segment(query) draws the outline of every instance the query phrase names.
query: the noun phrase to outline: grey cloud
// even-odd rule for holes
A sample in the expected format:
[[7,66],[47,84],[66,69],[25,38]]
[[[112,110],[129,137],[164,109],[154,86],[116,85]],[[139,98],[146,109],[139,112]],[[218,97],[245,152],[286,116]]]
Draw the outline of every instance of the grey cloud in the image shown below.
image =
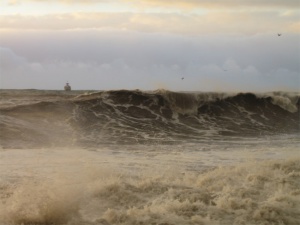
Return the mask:
[[[152,90],[161,88],[178,91],[257,91],[264,92],[278,90],[296,91],[298,87],[297,83],[297,75],[299,80],[299,74],[285,69],[278,69],[270,72],[267,76],[252,66],[244,68],[237,66],[238,70],[224,72],[222,66],[214,64],[206,65],[186,65],[186,70],[182,71],[178,68],[163,64],[157,65],[153,64],[143,68],[128,65],[120,59],[106,64],[102,64],[67,62],[62,62],[42,63],[43,71],[39,71],[29,66],[20,69],[8,71],[1,76],[2,83],[1,88],[25,88],[48,89],[62,89],[65,82],[69,81],[74,89],[104,90],[113,89],[133,89]],[[181,80],[182,75],[185,79]]]
[[[5,87],[32,88],[59,89],[66,81],[70,82],[75,89],[118,89],[122,88],[129,89],[152,89],[163,88],[175,90],[229,91],[227,90],[249,91],[253,90],[266,91],[284,89],[298,90],[300,70],[299,65],[300,54],[298,42],[300,36],[293,34],[285,34],[280,38],[275,34],[251,36],[204,36],[186,37],[181,35],[140,33],[125,31],[106,31],[88,30],[90,31],[30,32],[18,32],[18,36],[11,33],[3,33],[1,37],[1,45],[5,46],[6,58],[15,63],[13,67],[6,67],[6,73],[0,76]],[[13,69],[21,65],[22,69]],[[16,84],[15,79],[22,82]],[[179,78],[185,77],[184,82]]]
[[300,56],[298,43],[299,35],[295,34],[285,34],[279,38],[276,33],[263,35],[251,36],[213,36],[207,35],[191,37],[185,37],[180,35],[162,34],[152,34],[123,31],[92,31],[44,32],[39,33],[33,32],[2,34],[2,45],[9,47],[32,62],[57,60],[77,62],[93,62],[101,64],[109,63],[117,59],[124,59],[127,65],[141,67],[151,64],[177,65],[183,69],[189,63],[193,63],[202,65],[215,64],[220,65],[230,58],[235,59],[237,63],[243,67],[253,65],[263,72],[269,71],[273,68],[289,68],[294,71],[299,71],[299,58]]
[[0,47],[0,71],[2,70],[6,70],[15,68],[23,65],[26,64],[26,59],[23,57],[16,55],[11,49],[7,48]]

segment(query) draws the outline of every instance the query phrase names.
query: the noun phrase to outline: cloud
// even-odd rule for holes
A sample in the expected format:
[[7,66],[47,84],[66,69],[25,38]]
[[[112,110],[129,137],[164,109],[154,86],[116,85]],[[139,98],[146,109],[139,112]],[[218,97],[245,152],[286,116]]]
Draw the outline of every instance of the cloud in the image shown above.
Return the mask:
[[202,1],[196,0],[163,0],[84,0],[86,1],[80,0],[7,0],[6,3],[11,4],[24,4],[32,2],[44,3],[65,4],[82,4],[82,5],[86,4],[107,3],[107,2],[119,4],[126,3],[131,5],[147,7],[175,7],[179,8],[212,7],[223,7],[227,8],[238,7],[253,7],[251,8],[260,7],[265,7],[272,8],[276,7],[285,8],[292,8],[299,7],[299,0],[284,0],[286,1],[278,0],[242,0],[244,1],[238,0],[213,0],[215,1],[207,0],[200,0]]
[[29,2],[45,3],[49,3],[64,4],[88,4],[106,2],[111,2],[108,0],[74,0],[6,0],[6,4],[13,5],[22,4],[31,3]]
[[[214,35],[200,36],[189,36],[155,33],[142,33],[130,31],[72,30],[68,31],[48,31],[40,32],[30,31],[1,33],[1,43],[4,47],[0,49],[2,59],[1,70],[1,88],[10,88],[61,89],[65,82],[69,81],[74,89],[141,89],[145,90],[161,88],[184,91],[249,91],[298,90],[300,73],[299,60],[298,35],[284,35],[279,38],[275,35],[239,36],[218,36]],[[186,77],[182,81],[181,77]]]
[[[255,69],[255,75],[245,69],[241,70],[244,74],[238,76],[230,73],[225,74],[218,65],[206,65],[195,67],[191,66],[189,71],[184,75],[185,79],[181,81],[181,76],[174,74],[175,71],[170,67],[166,65],[150,65],[146,68],[132,67],[124,63],[121,67],[113,65],[118,62],[112,62],[108,64],[96,65],[86,63],[85,65],[73,62],[53,62],[53,63],[43,63],[44,72],[38,72],[29,67],[22,70],[16,70],[8,72],[0,78],[2,81],[1,88],[25,88],[48,89],[62,89],[65,82],[69,80],[74,90],[99,90],[122,89],[132,89],[153,90],[161,88],[177,91],[253,91],[265,92],[277,90],[294,91],[298,90],[292,73],[288,70],[280,71],[275,71],[277,76],[263,76],[263,74]],[[193,70],[193,74],[188,74],[192,72]]]
[[152,64],[161,64],[176,65],[180,68],[189,63],[194,63],[202,65],[215,64],[222,66],[224,62],[230,63],[229,59],[235,60],[237,64],[242,66],[243,68],[249,65],[253,65],[263,72],[268,71],[274,68],[289,68],[295,71],[299,71],[299,47],[298,42],[299,38],[299,34],[284,34],[279,38],[276,33],[270,34],[250,36],[214,35],[186,36],[170,34],[154,33],[144,33],[126,30],[121,31],[115,30],[85,30],[51,31],[40,32],[28,31],[1,32],[1,44],[8,47],[31,62],[60,60],[67,61],[83,62],[88,61],[103,64],[119,59],[125,59],[126,64],[142,66]]
[[[16,0],[6,1],[12,4],[21,4],[18,6],[7,6],[3,8],[3,13],[0,17],[0,29],[5,30],[20,29],[35,30],[57,30],[80,29],[115,29],[120,30],[124,29],[142,32],[159,32],[178,33],[186,35],[196,35],[210,33],[218,34],[222,33],[231,34],[252,34],[271,32],[290,32],[299,33],[299,0],[275,0],[271,1],[267,0],[221,0],[211,1],[205,0],[201,1],[197,0],[176,0],[172,1],[168,0],[114,0],[110,1],[106,0],[99,1],[93,0],[84,1],[76,0],[28,0],[20,1]],[[35,7],[36,5],[36,10],[30,10]]]
[[53,30],[76,29],[88,29],[99,28],[97,29],[106,28],[122,28],[122,25],[128,23],[130,15],[126,13],[67,13],[63,14],[55,14],[35,16],[25,15],[4,15],[0,16],[0,29],[17,29],[40,30]]
[[[116,89],[120,88],[133,89],[153,89],[162,87],[173,90],[203,90],[207,91],[222,90],[258,90],[262,91],[282,88],[294,90],[298,90],[300,73],[299,62],[300,57],[299,44],[299,1],[295,1],[221,0],[212,1],[184,0],[165,1],[159,0],[115,0],[109,1],[51,0],[8,0],[0,5],[11,4],[6,12],[0,15],[0,29],[1,43],[0,54],[1,86],[8,88],[31,88],[60,89],[67,80],[77,89]],[[31,15],[27,5],[43,10],[40,14]],[[284,33],[281,37],[277,37],[277,32]],[[51,1],[51,11],[47,11]],[[110,12],[104,6],[109,6]],[[15,13],[14,9],[18,10],[19,14]],[[179,78],[185,77],[184,81]]]
[[26,64],[26,59],[23,57],[16,55],[11,49],[7,48],[0,47],[0,70],[5,71],[3,70],[8,70]]
[[251,12],[234,12],[212,12],[201,15],[195,14],[188,15],[175,13],[164,14],[166,13],[76,13],[52,14],[39,16],[21,15],[4,15],[0,16],[0,29],[17,30],[59,30],[82,29],[103,29],[132,30],[142,32],[151,32],[174,33],[188,35],[195,35],[211,33],[219,34],[223,33],[236,34],[240,33],[245,34],[253,34],[269,32],[299,32],[299,22],[295,20],[295,16],[280,16],[280,14],[272,12],[259,12],[255,13]]
[[151,7],[158,7],[169,8],[167,7],[182,9],[208,8],[227,8],[227,9],[248,7],[253,8],[269,8],[267,9],[274,8],[295,8],[299,7],[299,0],[288,0],[284,1],[280,0],[272,0],[274,1],[266,0],[242,0],[244,1],[238,0],[213,0],[215,1],[207,0],[171,0],[173,1],[167,0],[168,1],[162,0],[122,0],[129,3],[133,2],[136,6]]
[[0,71],[4,72],[5,73],[10,71],[23,70],[28,70],[40,72],[43,71],[43,67],[40,63],[36,62],[30,62],[24,57],[18,55],[13,51],[11,49],[7,48],[0,47]]

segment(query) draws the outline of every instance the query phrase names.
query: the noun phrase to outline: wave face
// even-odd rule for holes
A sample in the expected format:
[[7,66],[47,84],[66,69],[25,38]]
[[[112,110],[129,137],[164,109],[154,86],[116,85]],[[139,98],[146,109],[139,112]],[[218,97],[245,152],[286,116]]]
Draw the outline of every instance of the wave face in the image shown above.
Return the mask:
[[300,132],[299,110],[300,100],[299,94],[275,93],[264,94],[242,93],[237,94],[221,93],[187,93],[162,90],[147,92],[136,90],[132,91],[128,90],[105,91],[89,93],[79,92],[43,91],[32,90],[20,91],[9,91],[1,90],[0,127],[2,131],[0,135],[2,148],[10,148],[62,146],[74,145],[88,147],[110,144],[174,144],[185,141],[192,142],[199,142],[209,140],[218,140],[226,138],[245,137],[255,137],[265,135],[291,134]]

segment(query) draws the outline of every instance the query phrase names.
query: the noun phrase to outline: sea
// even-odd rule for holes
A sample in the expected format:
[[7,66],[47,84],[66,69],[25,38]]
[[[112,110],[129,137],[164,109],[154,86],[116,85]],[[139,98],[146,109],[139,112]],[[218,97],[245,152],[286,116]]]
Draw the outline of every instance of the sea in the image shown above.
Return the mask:
[[35,90],[10,90],[0,89],[0,225],[257,225],[300,225],[300,93],[290,92],[242,93],[197,92],[179,92],[164,90],[143,91],[139,90],[80,91]]

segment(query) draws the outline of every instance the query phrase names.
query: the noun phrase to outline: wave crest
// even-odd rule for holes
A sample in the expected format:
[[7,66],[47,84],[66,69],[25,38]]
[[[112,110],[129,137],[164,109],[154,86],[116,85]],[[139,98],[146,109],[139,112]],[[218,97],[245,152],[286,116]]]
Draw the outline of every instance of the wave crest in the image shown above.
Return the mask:
[[[114,144],[129,144],[158,142],[163,143],[177,143],[184,140],[199,141],[210,139],[219,139],[224,137],[269,135],[278,134],[299,133],[300,129],[299,105],[299,95],[291,95],[283,93],[258,94],[248,93],[217,93],[173,92],[165,90],[150,91],[130,90],[112,90],[80,95],[72,98],[63,96],[61,99],[57,99],[57,94],[53,100],[43,101],[31,104],[0,108],[0,125],[3,131],[0,135],[2,146],[9,146],[13,141],[16,148],[25,143],[31,147],[56,145],[63,146],[77,144],[85,145]],[[19,143],[14,140],[18,139]]]

